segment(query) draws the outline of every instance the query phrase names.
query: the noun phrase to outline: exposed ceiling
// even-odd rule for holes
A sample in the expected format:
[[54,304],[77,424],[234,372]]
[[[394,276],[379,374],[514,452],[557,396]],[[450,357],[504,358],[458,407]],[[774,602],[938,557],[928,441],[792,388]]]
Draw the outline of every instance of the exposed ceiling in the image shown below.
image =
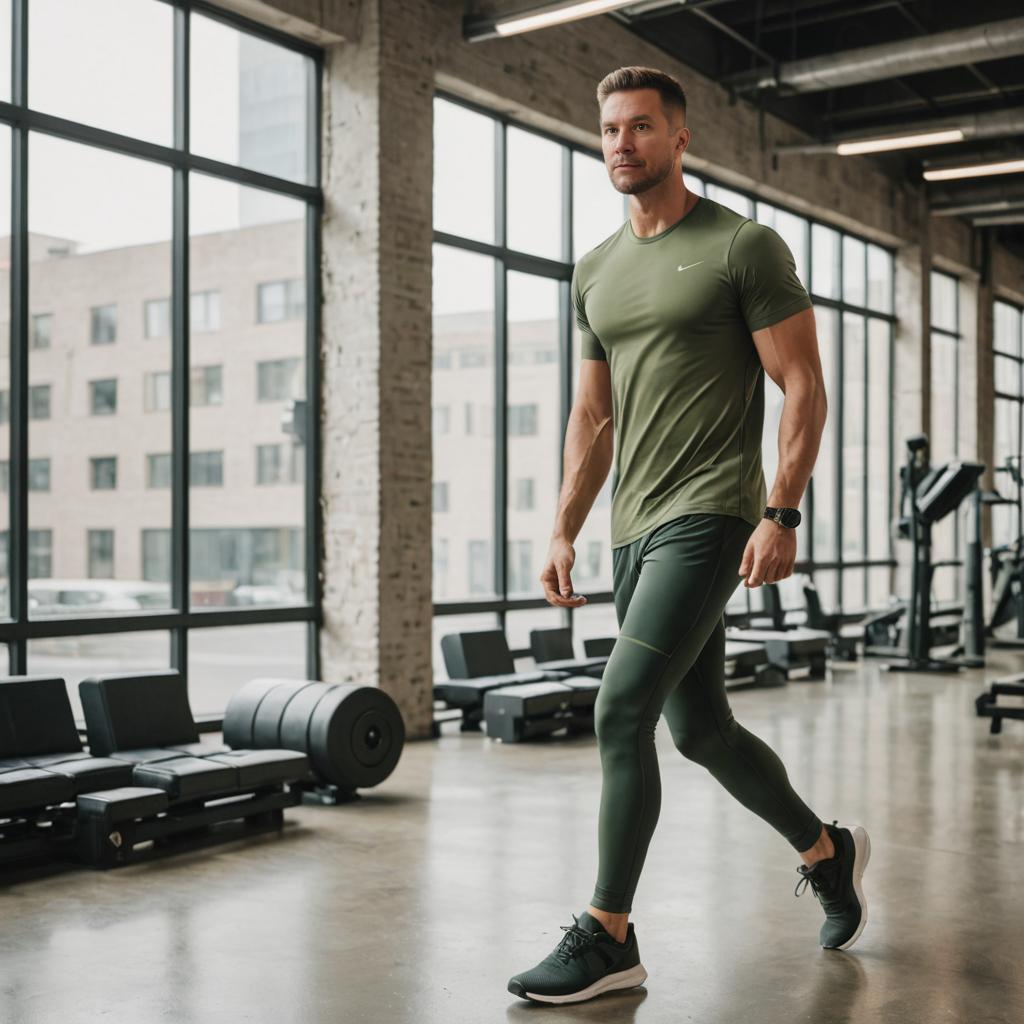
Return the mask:
[[[611,14],[643,39],[734,92],[740,102],[752,102],[824,143],[900,132],[912,125],[915,131],[967,125],[968,137],[960,142],[841,159],[880,161],[891,173],[919,183],[926,167],[1024,159],[1024,4],[1019,0],[867,0],[640,0]],[[1024,172],[926,183],[929,202],[936,211],[996,232],[998,239],[1024,258]],[[796,158],[783,150],[779,161]]]

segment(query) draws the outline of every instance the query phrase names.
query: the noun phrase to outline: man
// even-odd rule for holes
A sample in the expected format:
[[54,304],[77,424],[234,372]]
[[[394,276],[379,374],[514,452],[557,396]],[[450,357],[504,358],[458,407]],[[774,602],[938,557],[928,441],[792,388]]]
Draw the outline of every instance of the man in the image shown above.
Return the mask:
[[[690,139],[684,91],[674,78],[650,68],[621,67],[597,87],[605,164],[615,189],[630,196],[629,217],[614,234],[576,261],[571,290],[582,341],[581,382],[566,433],[563,486],[542,581],[549,604],[577,608],[587,599],[572,592],[573,543],[615,459],[611,524],[615,605],[620,628],[594,707],[602,769],[598,876],[591,902],[541,964],[510,979],[509,991],[541,1002],[579,1002],[609,990],[633,987],[647,978],[628,913],[658,815],[662,795],[653,733],[663,711],[679,752],[706,767],[729,792],[778,831],[802,857],[798,887],[810,885],[826,911],[819,938],[824,948],[849,948],[867,921],[861,878],[871,848],[864,828],[825,825],[794,791],[781,761],[766,744],[734,721],[724,687],[724,609],[741,576],[750,588],[788,577],[795,561],[797,510],[815,461],[827,411],[811,301],[796,275],[791,253],[777,233],[685,188],[680,165]],[[779,467],[767,501],[761,461],[764,370],[786,394],[779,432]]]

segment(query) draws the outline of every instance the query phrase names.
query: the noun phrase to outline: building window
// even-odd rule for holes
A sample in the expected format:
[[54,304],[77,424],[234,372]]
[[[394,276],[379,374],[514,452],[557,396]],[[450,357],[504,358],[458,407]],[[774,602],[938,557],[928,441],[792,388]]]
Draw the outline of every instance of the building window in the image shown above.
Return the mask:
[[450,407],[446,405],[439,405],[432,408],[432,430],[435,435],[450,433]]
[[534,587],[534,581],[535,575],[532,564],[532,544],[530,540],[514,540],[509,542],[507,592],[523,594],[531,591]]
[[302,445],[286,443],[256,445],[256,485],[284,483],[300,483],[304,477],[304,456],[305,450]]
[[222,369],[220,365],[201,367],[193,367],[191,372],[190,391],[190,405],[197,406],[221,405],[223,397],[222,386]]
[[90,469],[91,489],[96,490],[114,490],[117,486],[117,458],[113,456],[90,458]]
[[51,385],[34,385],[29,388],[29,418],[33,420],[46,420],[51,418]]
[[52,530],[48,529],[30,530],[28,532],[28,575],[30,579],[48,578],[52,577],[52,557],[53,541]]
[[88,537],[88,577],[96,579],[108,579],[114,577],[114,531],[110,529],[89,529],[87,533]]
[[147,454],[146,459],[146,474],[147,488],[154,489],[171,487],[171,455],[167,453],[159,453],[157,454]]
[[193,332],[206,332],[219,330],[221,325],[220,312],[220,291],[204,291],[191,294],[190,300],[190,327]]
[[223,486],[223,451],[208,451],[206,452],[192,452],[190,459],[190,483],[194,486]]
[[10,413],[9,392],[6,390],[0,390],[0,424],[4,424],[8,422],[10,418]]
[[489,541],[479,540],[470,540],[468,546],[469,568],[469,593],[474,594],[487,594],[492,588],[492,577],[491,547]]
[[271,282],[259,284],[257,288],[257,318],[259,323],[270,323],[304,318],[305,312],[305,283],[303,279],[291,279],[293,280]]
[[[1003,300],[995,300],[993,311],[994,387],[994,429],[993,464],[996,487],[1003,497],[1014,499],[1018,496],[1013,472],[1020,469],[1012,463],[1020,459],[1024,446],[1024,310]],[[1019,530],[1018,511],[1014,504],[997,504],[992,506],[992,547],[1017,543]]]
[[9,462],[6,460],[0,460],[0,493],[7,493],[9,489]]
[[166,298],[145,301],[144,306],[144,332],[146,340],[170,336],[170,300]]
[[102,379],[89,382],[90,394],[90,408],[92,415],[112,415],[117,413],[117,379]]
[[257,362],[257,401],[282,400],[297,397],[293,392],[293,385],[300,362],[296,357],[276,360]]
[[446,481],[435,481],[433,484],[433,492],[432,509],[434,513],[441,513],[449,511],[449,483]]
[[32,319],[31,346],[34,349],[50,349],[52,341],[53,314],[49,313],[33,314]]
[[171,375],[169,371],[146,372],[144,379],[144,412],[166,411],[170,409],[171,401]]
[[532,510],[534,507],[534,478],[521,478],[516,480],[515,485],[515,504],[514,506],[516,510]]
[[90,342],[94,344],[108,344],[116,341],[117,327],[117,308],[116,304],[91,307],[91,319]]
[[538,431],[538,406],[534,404],[526,404],[522,405],[509,405],[508,410],[508,436],[523,436],[536,435]]
[[142,578],[147,581],[158,582],[171,582],[171,534],[169,529],[142,529]]
[[49,492],[51,488],[51,467],[49,457],[28,459],[28,485],[30,491],[43,492]]

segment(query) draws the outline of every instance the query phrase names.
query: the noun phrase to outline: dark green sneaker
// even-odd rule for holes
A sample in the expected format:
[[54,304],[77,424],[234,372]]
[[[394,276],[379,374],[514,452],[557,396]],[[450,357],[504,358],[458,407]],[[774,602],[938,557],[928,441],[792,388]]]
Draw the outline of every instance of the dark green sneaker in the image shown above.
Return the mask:
[[623,942],[616,942],[600,922],[585,910],[570,926],[560,926],[566,933],[555,949],[537,966],[510,979],[507,990],[520,997],[546,1003],[566,1003],[584,1001],[607,991],[633,987],[642,984],[648,975],[640,960],[633,922],[628,923],[627,936]]
[[798,896],[810,885],[827,915],[819,936],[822,947],[830,949],[848,949],[858,939],[867,921],[867,905],[862,886],[862,876],[870,856],[870,842],[867,832],[861,826],[839,827],[835,822],[825,827],[833,842],[835,853],[831,858],[818,861],[812,866],[800,865],[796,870],[803,876],[793,892]]

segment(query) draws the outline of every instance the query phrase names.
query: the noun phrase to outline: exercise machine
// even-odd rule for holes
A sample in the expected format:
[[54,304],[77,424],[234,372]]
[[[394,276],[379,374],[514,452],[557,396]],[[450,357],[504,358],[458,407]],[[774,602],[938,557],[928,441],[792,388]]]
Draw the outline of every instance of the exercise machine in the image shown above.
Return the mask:
[[[931,467],[929,441],[926,435],[917,435],[906,440],[907,458],[901,470],[900,518],[897,522],[897,533],[911,541],[911,589],[909,602],[871,618],[865,625],[865,653],[892,659],[882,668],[892,670],[915,671],[957,671],[971,662],[952,658],[940,659],[932,656],[931,649],[942,643],[933,621],[936,611],[932,599],[932,580],[937,564],[932,561],[932,527],[956,508],[975,489],[985,465],[975,462],[954,461],[944,465]],[[902,646],[886,647],[876,644],[880,626],[894,626],[902,616],[905,620]],[[959,639],[959,629],[952,643]]]

